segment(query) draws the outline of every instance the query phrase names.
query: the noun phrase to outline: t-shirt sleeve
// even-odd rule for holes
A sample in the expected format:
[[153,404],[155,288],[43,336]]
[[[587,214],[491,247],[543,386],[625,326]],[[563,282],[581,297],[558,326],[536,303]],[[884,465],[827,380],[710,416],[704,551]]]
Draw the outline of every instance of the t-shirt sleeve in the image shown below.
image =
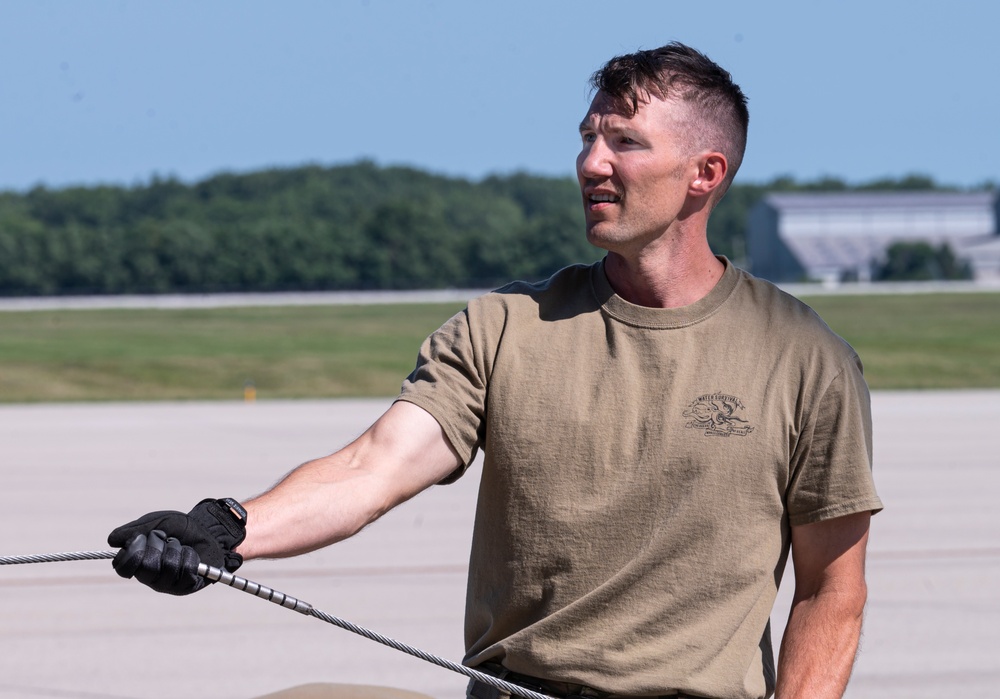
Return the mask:
[[468,314],[466,310],[457,314],[425,340],[420,349],[415,369],[404,381],[398,399],[412,403],[428,411],[440,424],[446,437],[464,464],[441,483],[449,483],[458,479],[473,460],[481,444],[485,414],[486,384],[481,358],[477,357],[471,338]]
[[807,524],[865,511],[878,512],[883,507],[876,492],[872,475],[872,427],[870,397],[859,359],[855,355],[849,359],[823,392],[816,407],[806,420],[793,453],[790,483],[786,496],[790,525]]

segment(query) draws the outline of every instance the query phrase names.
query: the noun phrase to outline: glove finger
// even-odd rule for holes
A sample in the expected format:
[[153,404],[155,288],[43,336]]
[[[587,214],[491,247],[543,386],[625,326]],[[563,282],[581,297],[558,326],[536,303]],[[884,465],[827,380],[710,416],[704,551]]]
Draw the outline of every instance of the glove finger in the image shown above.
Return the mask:
[[161,530],[153,530],[146,537],[146,544],[139,567],[135,570],[134,577],[144,584],[157,589],[154,584],[160,575],[162,564],[162,556],[166,543],[166,536]]
[[162,548],[160,552],[158,569],[155,574],[147,584],[155,590],[168,592],[174,590],[177,586],[182,573],[180,564],[181,554],[181,543],[175,538],[169,537],[162,540]]
[[125,547],[121,548],[114,558],[112,564],[117,574],[122,577],[127,579],[132,577],[141,564],[144,556],[147,542],[147,537],[143,534],[138,534],[131,539]]
[[188,546],[184,546],[181,550],[181,558],[180,565],[182,572],[182,576],[181,587],[189,592],[194,592],[206,586],[208,582],[204,577],[198,574],[198,569],[201,562],[200,558],[196,550]]
[[107,541],[110,546],[119,548],[123,547],[138,534],[143,534],[147,533],[145,529],[137,525],[137,521],[115,528],[109,535]]
[[225,562],[224,566],[227,571],[232,572],[236,571],[243,563],[243,559],[242,555],[234,551],[230,551],[226,553],[224,558]]
[[155,511],[147,514],[135,520],[114,529],[108,536],[108,544],[114,547],[123,547],[135,534],[148,534],[155,529],[163,531],[169,536],[176,536],[184,540],[184,534],[187,527],[187,517],[182,513],[174,511]]
[[155,546],[158,550],[154,566],[152,558],[146,559],[151,565],[143,568],[142,577],[138,573],[136,577],[156,591],[176,595],[184,595],[192,593],[204,587],[204,580],[197,572],[200,561],[197,553],[193,548],[182,545],[178,539],[172,537],[164,538],[163,533],[157,530],[150,536],[156,539]]

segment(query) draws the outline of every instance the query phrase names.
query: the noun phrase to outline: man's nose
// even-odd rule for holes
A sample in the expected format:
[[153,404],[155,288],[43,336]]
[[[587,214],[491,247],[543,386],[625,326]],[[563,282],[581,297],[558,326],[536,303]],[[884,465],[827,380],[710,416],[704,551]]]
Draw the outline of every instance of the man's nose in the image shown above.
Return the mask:
[[613,171],[610,159],[611,154],[603,139],[599,138],[584,146],[578,158],[578,170],[580,175],[587,179],[599,177],[610,177]]

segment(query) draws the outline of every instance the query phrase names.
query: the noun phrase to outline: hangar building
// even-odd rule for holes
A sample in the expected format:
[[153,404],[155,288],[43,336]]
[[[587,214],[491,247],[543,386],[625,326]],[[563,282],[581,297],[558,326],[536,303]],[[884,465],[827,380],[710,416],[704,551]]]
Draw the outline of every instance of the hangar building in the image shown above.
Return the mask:
[[975,279],[1000,279],[1000,193],[995,191],[972,193],[916,192],[785,193],[768,195],[750,211],[747,232],[747,252],[754,275],[778,282],[818,281],[835,282],[847,279],[870,280],[874,265],[884,259],[887,248],[894,242],[926,242],[936,246],[946,242],[958,257],[970,261]]

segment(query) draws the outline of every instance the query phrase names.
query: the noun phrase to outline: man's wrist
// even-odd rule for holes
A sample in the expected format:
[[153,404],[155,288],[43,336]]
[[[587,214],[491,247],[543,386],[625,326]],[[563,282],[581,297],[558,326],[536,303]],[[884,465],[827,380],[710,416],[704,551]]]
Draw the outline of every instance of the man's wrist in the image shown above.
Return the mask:
[[236,499],[226,497],[216,501],[220,504],[228,508],[233,515],[245,526],[248,518],[247,510]]

